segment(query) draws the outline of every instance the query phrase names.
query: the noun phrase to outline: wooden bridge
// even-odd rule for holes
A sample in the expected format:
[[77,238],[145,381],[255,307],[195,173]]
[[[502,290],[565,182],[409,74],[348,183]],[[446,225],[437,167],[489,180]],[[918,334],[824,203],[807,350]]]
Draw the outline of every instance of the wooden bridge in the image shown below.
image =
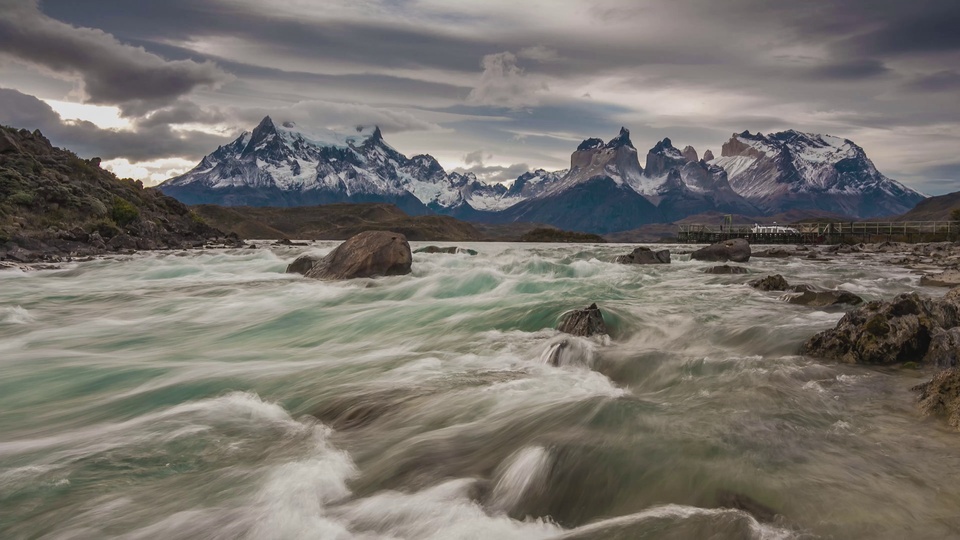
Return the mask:
[[907,221],[905,222],[849,222],[797,223],[783,226],[757,225],[739,225],[727,223],[717,225],[695,224],[680,224],[677,240],[682,243],[713,243],[732,238],[744,238],[753,244],[827,244],[890,241],[918,242],[925,241],[953,241],[960,240],[960,221]]

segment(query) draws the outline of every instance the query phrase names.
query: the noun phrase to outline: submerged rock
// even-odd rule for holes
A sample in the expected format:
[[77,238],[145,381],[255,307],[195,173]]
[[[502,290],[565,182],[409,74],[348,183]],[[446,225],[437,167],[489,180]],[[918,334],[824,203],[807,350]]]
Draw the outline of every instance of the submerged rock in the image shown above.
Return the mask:
[[798,294],[796,295],[790,295],[787,299],[788,303],[813,307],[826,307],[838,305],[858,305],[863,303],[863,299],[852,293],[841,289],[833,290],[820,289],[807,285],[797,285],[787,289]]
[[928,415],[945,416],[950,426],[960,430],[960,369],[954,368],[941,371],[934,376],[932,380],[911,388],[919,393],[918,404],[922,413]]
[[413,253],[442,254],[455,254],[464,253],[473,256],[478,254],[477,250],[452,246],[450,247],[440,247],[431,245],[413,251]]
[[746,274],[749,272],[746,268],[738,266],[721,265],[719,266],[715,266],[704,270],[704,273],[711,274],[725,275],[732,274]]
[[608,333],[602,314],[596,303],[595,303],[584,309],[575,310],[567,313],[562,319],[556,330],[577,336],[587,337],[595,335]]
[[412,256],[409,245],[404,235],[386,231],[366,231],[358,234],[348,239],[325,257],[318,259],[302,256],[288,266],[287,272],[303,273],[306,277],[325,280],[336,280],[357,278],[408,274],[411,270]]
[[920,285],[924,286],[957,287],[960,283],[960,270],[952,269],[948,269],[938,274],[927,274],[921,277],[920,281]]
[[655,251],[647,247],[637,247],[631,254],[617,256],[614,262],[624,264],[666,264],[671,262],[669,250],[661,250]]
[[803,345],[801,353],[847,363],[882,364],[913,362],[931,364],[948,361],[940,351],[957,336],[952,330],[947,336],[938,337],[938,346],[930,347],[937,332],[950,330],[960,325],[960,289],[956,289],[940,300],[911,293],[901,294],[891,301],[874,301],[847,313],[837,324],[835,328],[818,333]]
[[748,284],[754,288],[763,291],[784,291],[788,289],[789,285],[783,276],[779,274],[774,275],[770,275],[760,279],[752,281]]
[[796,255],[796,252],[792,252],[787,250],[783,248],[771,248],[766,250],[752,253],[752,257],[763,258],[787,258]]
[[751,254],[751,250],[750,245],[747,240],[740,238],[736,238],[717,243],[703,248],[696,251],[691,254],[691,258],[696,260],[712,262],[724,262],[728,261],[737,262],[745,262],[749,261]]

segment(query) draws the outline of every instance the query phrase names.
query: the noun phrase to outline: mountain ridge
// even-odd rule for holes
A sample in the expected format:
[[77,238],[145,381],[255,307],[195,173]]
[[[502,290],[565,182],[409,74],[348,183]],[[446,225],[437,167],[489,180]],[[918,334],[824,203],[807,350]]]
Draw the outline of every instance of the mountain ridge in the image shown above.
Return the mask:
[[510,185],[481,183],[473,173],[448,172],[428,153],[408,158],[388,144],[377,126],[358,126],[353,132],[309,131],[287,121],[278,126],[268,115],[255,128],[209,154],[193,170],[160,184],[160,190],[189,204],[289,206],[339,203],[392,203],[412,215],[436,213],[482,223],[510,223],[533,216],[536,221],[575,231],[604,233],[635,228],[648,223],[673,221],[706,212],[764,216],[796,208],[832,212],[860,218],[903,213],[925,196],[880,174],[861,148],[847,139],[788,130],[768,135],[740,132],[723,144],[719,159],[708,150],[701,159],[693,146],[677,149],[670,138],[661,139],[646,154],[644,167],[626,126],[607,142],[595,137],[583,140],[571,154],[569,169],[551,172],[540,169],[522,174]]

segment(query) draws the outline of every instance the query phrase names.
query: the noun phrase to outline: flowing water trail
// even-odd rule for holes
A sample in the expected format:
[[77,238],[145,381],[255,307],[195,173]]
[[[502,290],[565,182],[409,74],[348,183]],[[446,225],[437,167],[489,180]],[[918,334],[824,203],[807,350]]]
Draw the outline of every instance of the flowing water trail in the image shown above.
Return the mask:
[[[920,371],[837,365],[795,355],[802,341],[837,322],[843,313],[794,306],[744,285],[750,279],[777,272],[793,282],[848,289],[870,300],[918,289],[918,276],[869,256],[840,256],[831,261],[753,259],[749,276],[704,275],[707,265],[677,254],[669,266],[626,266],[609,262],[632,247],[490,243],[466,244],[480,255],[415,254],[412,275],[332,283],[283,274],[286,264],[301,252],[328,253],[337,243],[317,242],[308,248],[272,246],[258,249],[150,253],[67,265],[61,270],[0,273],[0,538],[258,538],[411,539],[434,538],[943,538],[960,536],[960,437],[938,420],[918,417],[909,388],[929,375]],[[552,330],[562,312],[596,302],[604,310],[611,338],[567,338]],[[729,509],[731,500],[757,500],[761,511]],[[565,340],[557,366],[544,361]]]

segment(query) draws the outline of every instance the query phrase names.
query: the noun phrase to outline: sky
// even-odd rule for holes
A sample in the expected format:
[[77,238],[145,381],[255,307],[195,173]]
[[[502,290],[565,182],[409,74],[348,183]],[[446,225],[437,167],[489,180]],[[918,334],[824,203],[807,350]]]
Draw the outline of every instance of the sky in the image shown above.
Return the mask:
[[760,0],[457,0],[0,0],[0,124],[42,131],[54,143],[86,157],[99,156],[113,172],[151,185],[191,169],[203,156],[255,126],[263,116],[317,128],[347,130],[358,125],[379,124],[387,142],[408,156],[429,152],[447,168],[472,171],[486,181],[509,182],[528,169],[565,169],[578,142],[589,137],[613,138],[624,125],[642,156],[661,138],[717,153],[734,132],[771,132],[790,129],[845,137],[862,146],[881,172],[923,192],[936,195],[960,189],[960,0],[805,0],[797,3]]

